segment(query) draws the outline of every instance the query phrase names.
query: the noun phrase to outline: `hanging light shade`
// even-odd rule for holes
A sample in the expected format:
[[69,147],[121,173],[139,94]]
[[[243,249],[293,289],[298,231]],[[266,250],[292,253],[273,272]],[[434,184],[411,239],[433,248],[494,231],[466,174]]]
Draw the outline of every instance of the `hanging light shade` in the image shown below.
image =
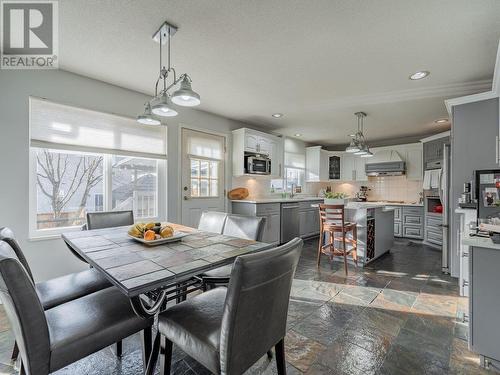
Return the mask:
[[360,151],[360,149],[356,142],[355,138],[351,138],[351,141],[349,145],[346,149],[346,152],[349,153],[355,153],[359,151]]
[[152,111],[154,115],[165,117],[173,117],[178,115],[178,112],[174,110],[169,98],[166,92],[164,92],[161,96],[158,103],[152,106]]
[[153,114],[152,113],[150,103],[146,103],[144,113],[138,116],[137,117],[137,121],[142,124],[147,125],[160,125],[161,123],[158,119],[154,118]]
[[361,156],[367,154],[368,152],[369,151],[367,146],[365,145],[364,145],[360,148],[361,149],[353,154],[356,155]]
[[172,102],[177,105],[182,106],[190,107],[199,105],[201,103],[200,99],[200,95],[192,90],[190,78],[186,75],[185,75],[180,84],[180,88],[172,94]]
[[366,153],[360,156],[363,158],[369,158],[374,156],[372,152],[368,149]]

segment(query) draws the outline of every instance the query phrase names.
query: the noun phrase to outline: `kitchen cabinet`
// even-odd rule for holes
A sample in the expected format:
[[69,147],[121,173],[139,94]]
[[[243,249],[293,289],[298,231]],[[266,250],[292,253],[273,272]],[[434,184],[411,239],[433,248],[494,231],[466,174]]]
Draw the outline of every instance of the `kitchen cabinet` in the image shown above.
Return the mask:
[[339,181],[341,180],[342,162],[342,157],[343,157],[342,153],[338,152],[331,152],[329,155],[329,163],[328,167],[329,169],[329,173],[328,177],[329,181]]
[[394,237],[401,237],[419,239],[423,239],[424,235],[424,226],[423,224],[424,220],[423,207],[417,206],[392,206],[394,209]]
[[409,147],[406,151],[405,155],[406,169],[406,178],[409,180],[423,180],[423,149],[422,145],[416,145],[415,147]]
[[366,158],[362,158],[353,154],[345,153],[342,159],[342,163],[341,174],[343,181],[367,181],[368,179],[365,170],[366,162]]
[[443,152],[444,144],[450,144],[450,137],[448,136],[423,143],[423,153],[424,165],[430,162],[443,160]]
[[262,242],[268,243],[276,245],[279,245],[280,241],[280,237],[281,229],[280,227],[281,223],[281,216],[280,212],[273,212],[275,213],[260,214],[256,216],[262,217],[266,219],[262,240]]
[[255,203],[232,201],[232,213],[248,216],[256,216],[265,218],[265,222],[263,234],[262,242],[269,243],[275,245],[279,245],[281,236],[281,203],[265,203],[259,204]]
[[304,238],[317,235],[319,234],[319,218],[318,207],[312,207],[311,205],[319,202],[312,202],[309,201],[305,202],[300,202],[299,207],[299,229],[300,237]]
[[328,181],[329,177],[329,151],[323,150],[321,146],[306,147],[306,182],[311,182]]
[[245,174],[244,158],[245,152],[249,152],[267,154],[271,160],[271,173],[270,177],[281,177],[283,174],[283,156],[284,158],[283,142],[282,138],[269,134],[246,128],[242,128],[232,132],[233,164],[233,176],[240,176]]
[[470,282],[469,289],[470,293],[469,302],[469,346],[472,352],[480,354],[482,364],[485,358],[492,361],[495,366],[500,366],[500,326],[498,323],[498,311],[500,311],[500,279],[498,276],[498,271],[500,267],[500,252],[498,248],[489,248],[472,246],[469,255],[469,274]]

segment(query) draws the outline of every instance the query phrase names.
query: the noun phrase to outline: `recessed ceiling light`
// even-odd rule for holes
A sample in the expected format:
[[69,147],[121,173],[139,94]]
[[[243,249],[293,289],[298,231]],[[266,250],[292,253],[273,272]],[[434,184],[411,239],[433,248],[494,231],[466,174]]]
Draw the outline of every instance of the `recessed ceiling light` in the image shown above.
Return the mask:
[[440,124],[447,123],[449,121],[448,118],[442,118],[444,119],[439,119],[434,121],[435,123]]
[[280,118],[284,116],[282,113],[275,113],[271,115],[273,116],[272,117],[276,118]]
[[300,137],[303,135],[300,133],[295,133],[295,137]]
[[424,78],[428,76],[431,73],[428,71],[419,71],[409,76],[410,81],[411,80],[419,80]]

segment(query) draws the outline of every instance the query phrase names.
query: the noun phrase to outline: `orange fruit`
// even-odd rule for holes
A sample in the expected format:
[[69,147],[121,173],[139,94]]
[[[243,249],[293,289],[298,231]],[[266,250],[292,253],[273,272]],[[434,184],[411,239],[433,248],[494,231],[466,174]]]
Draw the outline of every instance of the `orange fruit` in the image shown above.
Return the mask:
[[155,239],[155,235],[156,235],[154,231],[152,230],[147,230],[144,234],[144,239],[148,241],[156,240]]

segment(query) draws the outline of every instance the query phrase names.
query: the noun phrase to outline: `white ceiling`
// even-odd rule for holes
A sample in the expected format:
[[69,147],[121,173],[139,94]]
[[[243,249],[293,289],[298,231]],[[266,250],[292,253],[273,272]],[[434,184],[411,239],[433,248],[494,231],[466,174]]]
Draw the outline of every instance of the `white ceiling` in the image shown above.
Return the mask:
[[[165,20],[178,26],[179,30],[172,40],[173,61],[177,71],[189,73],[193,80],[193,87],[202,97],[201,109],[270,129],[287,136],[302,132],[304,140],[329,145],[346,143],[356,124],[354,112],[361,110],[368,114],[365,124],[367,138],[373,141],[430,134],[449,129],[447,125],[438,126],[432,121],[447,116],[443,99],[489,90],[500,32],[500,0],[253,0],[121,0],[65,0],[60,2],[60,68],[152,95],[158,71],[158,46],[150,37]],[[422,81],[409,81],[408,75],[419,70],[429,70],[432,74]],[[275,112],[285,113],[282,119],[274,119],[270,115]],[[137,111],[141,112],[143,103],[137,103]]]

